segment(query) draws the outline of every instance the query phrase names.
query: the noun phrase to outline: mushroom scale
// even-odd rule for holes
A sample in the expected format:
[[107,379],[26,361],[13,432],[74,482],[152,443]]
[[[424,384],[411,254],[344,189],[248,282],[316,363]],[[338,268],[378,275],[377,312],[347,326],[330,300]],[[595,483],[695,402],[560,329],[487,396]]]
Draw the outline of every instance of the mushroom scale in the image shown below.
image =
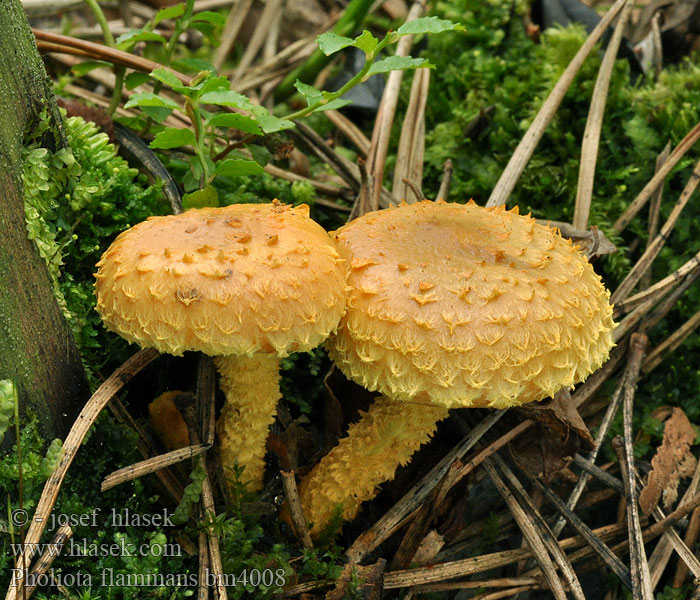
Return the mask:
[[[355,472],[385,441],[389,428],[399,432],[402,440],[414,435],[424,443],[450,408],[467,407],[503,408],[545,398],[582,380],[604,363],[612,346],[613,322],[609,294],[585,257],[554,229],[540,225],[531,218],[506,209],[428,201],[370,213],[340,228],[335,234],[338,250],[349,265],[347,311],[336,332],[326,344],[332,359],[346,376],[370,390],[382,392],[387,400],[371,410],[302,481],[299,496],[316,535],[324,528],[337,503],[343,505],[343,518],[354,518],[362,501],[372,498],[379,483],[392,478],[395,467],[408,461],[416,445],[399,441],[392,445],[392,456],[376,475]],[[424,404],[425,418],[415,416]],[[361,478],[361,491],[351,484]],[[393,414],[385,406],[391,401]],[[351,436],[364,440],[359,445]]]
[[[278,359],[294,351],[309,351],[333,333],[345,308],[346,267],[325,230],[309,218],[308,206],[291,207],[275,202],[271,204],[239,204],[221,208],[194,209],[178,215],[151,218],[120,234],[101,258],[96,276],[97,309],[109,329],[140,345],[178,356],[187,351],[200,351],[215,357],[227,400],[217,425],[223,466],[232,466],[235,460],[246,467],[245,475],[254,490],[261,488],[268,427],[274,420],[279,393]],[[255,408],[249,412],[246,402]]]

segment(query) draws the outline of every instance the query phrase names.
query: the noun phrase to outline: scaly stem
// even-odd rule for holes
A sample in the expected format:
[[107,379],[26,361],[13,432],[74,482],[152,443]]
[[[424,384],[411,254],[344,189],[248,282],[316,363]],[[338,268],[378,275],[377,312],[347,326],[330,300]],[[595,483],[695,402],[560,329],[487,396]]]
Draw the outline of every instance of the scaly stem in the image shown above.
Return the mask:
[[311,533],[315,538],[326,528],[336,511],[336,507],[341,506],[343,522],[356,516],[363,501],[372,499],[377,493],[379,484],[392,479],[398,466],[406,464],[421,445],[427,442],[435,431],[437,423],[448,416],[448,411],[445,407],[393,401],[385,396],[378,397],[365,415],[357,422],[351,425],[345,438],[323,458],[300,483],[299,494],[306,519],[311,523]]
[[281,396],[279,385],[279,362],[276,355],[257,354],[252,357],[224,356],[215,358],[215,363],[220,375],[220,384],[226,399],[217,423],[217,434],[219,438],[221,461],[224,468],[224,474],[237,463],[245,468],[242,480],[251,482],[249,489],[256,491],[262,487],[265,462],[266,444],[270,425],[274,422],[278,401]]

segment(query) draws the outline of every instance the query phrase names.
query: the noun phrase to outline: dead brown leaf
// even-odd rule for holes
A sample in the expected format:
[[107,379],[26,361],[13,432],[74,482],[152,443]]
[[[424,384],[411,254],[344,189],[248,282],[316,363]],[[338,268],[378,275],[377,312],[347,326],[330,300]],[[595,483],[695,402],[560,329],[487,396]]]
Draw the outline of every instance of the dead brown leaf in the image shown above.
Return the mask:
[[584,422],[571,400],[569,390],[560,390],[551,401],[538,404],[534,403],[516,409],[526,418],[535,421],[536,425],[528,435],[522,436],[509,445],[512,457],[518,466],[534,476],[542,477],[546,481],[550,481],[555,475],[569,464],[574,454],[583,446],[591,449],[594,443],[593,439]]
[[652,460],[652,470],[640,495],[639,501],[640,507],[645,515],[649,515],[663,497],[664,506],[668,508],[677,499],[677,489],[681,478],[691,476],[695,470],[696,459],[690,452],[690,447],[695,443],[696,433],[684,412],[679,407],[674,407],[665,425],[662,443]]

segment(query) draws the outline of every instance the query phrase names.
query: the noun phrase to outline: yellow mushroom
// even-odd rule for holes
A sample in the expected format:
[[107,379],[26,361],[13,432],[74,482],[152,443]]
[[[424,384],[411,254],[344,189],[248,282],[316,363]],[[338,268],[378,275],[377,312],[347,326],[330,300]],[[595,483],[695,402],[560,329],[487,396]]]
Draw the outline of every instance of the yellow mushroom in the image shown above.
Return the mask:
[[153,432],[166,449],[170,451],[185,447],[190,445],[189,433],[185,422],[175,403],[175,399],[179,396],[185,394],[185,392],[175,390],[162,393],[148,405],[149,419]]
[[243,204],[220,208],[194,209],[178,215],[151,218],[120,234],[100,260],[96,277],[97,309],[109,329],[142,346],[179,356],[186,351],[200,351],[214,357],[226,398],[217,427],[223,467],[232,467],[235,461],[245,467],[244,479],[250,480],[253,491],[262,487],[267,432],[275,417],[279,394],[279,359],[294,351],[307,351],[318,345],[335,329],[345,307],[346,269],[326,231],[308,217],[308,206],[289,207],[276,202],[271,204]]
[[326,343],[331,357],[346,376],[370,390],[383,393],[340,442],[300,483],[300,496],[307,519],[313,523],[312,534],[317,534],[327,525],[337,505],[342,505],[344,521],[355,517],[363,501],[373,498],[380,483],[392,479],[397,466],[407,463],[417,448],[428,440],[450,408],[473,407],[503,408],[543,399],[586,378],[606,360],[613,343],[611,333],[614,326],[608,292],[584,256],[557,232],[511,210],[438,202],[423,202],[370,213],[344,226],[335,233],[338,250],[350,266],[347,310],[336,333]]

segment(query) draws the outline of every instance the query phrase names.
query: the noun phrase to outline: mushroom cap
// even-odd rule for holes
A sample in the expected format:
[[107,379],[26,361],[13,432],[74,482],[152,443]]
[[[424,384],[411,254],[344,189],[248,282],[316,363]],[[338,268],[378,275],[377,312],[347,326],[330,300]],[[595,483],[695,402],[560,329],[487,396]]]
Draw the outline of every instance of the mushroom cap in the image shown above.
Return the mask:
[[294,351],[306,351],[318,345],[335,329],[345,307],[346,268],[327,233],[309,217],[307,205],[295,207],[274,204],[239,204],[221,208],[193,209],[178,215],[151,218],[120,234],[100,259],[96,276],[97,309],[108,328],[130,341],[175,355],[191,350],[213,355],[251,355],[257,352],[273,353],[282,356]]
[[609,294],[586,258],[554,229],[537,224],[533,218],[500,208],[482,208],[470,201],[467,205],[428,201],[370,213],[342,227],[334,234],[340,254],[349,264],[347,311],[336,332],[326,343],[332,359],[347,376],[372,391],[378,391],[396,400],[433,403],[450,408],[488,406],[502,408],[545,398],[582,380],[605,361],[612,346],[613,322]]

